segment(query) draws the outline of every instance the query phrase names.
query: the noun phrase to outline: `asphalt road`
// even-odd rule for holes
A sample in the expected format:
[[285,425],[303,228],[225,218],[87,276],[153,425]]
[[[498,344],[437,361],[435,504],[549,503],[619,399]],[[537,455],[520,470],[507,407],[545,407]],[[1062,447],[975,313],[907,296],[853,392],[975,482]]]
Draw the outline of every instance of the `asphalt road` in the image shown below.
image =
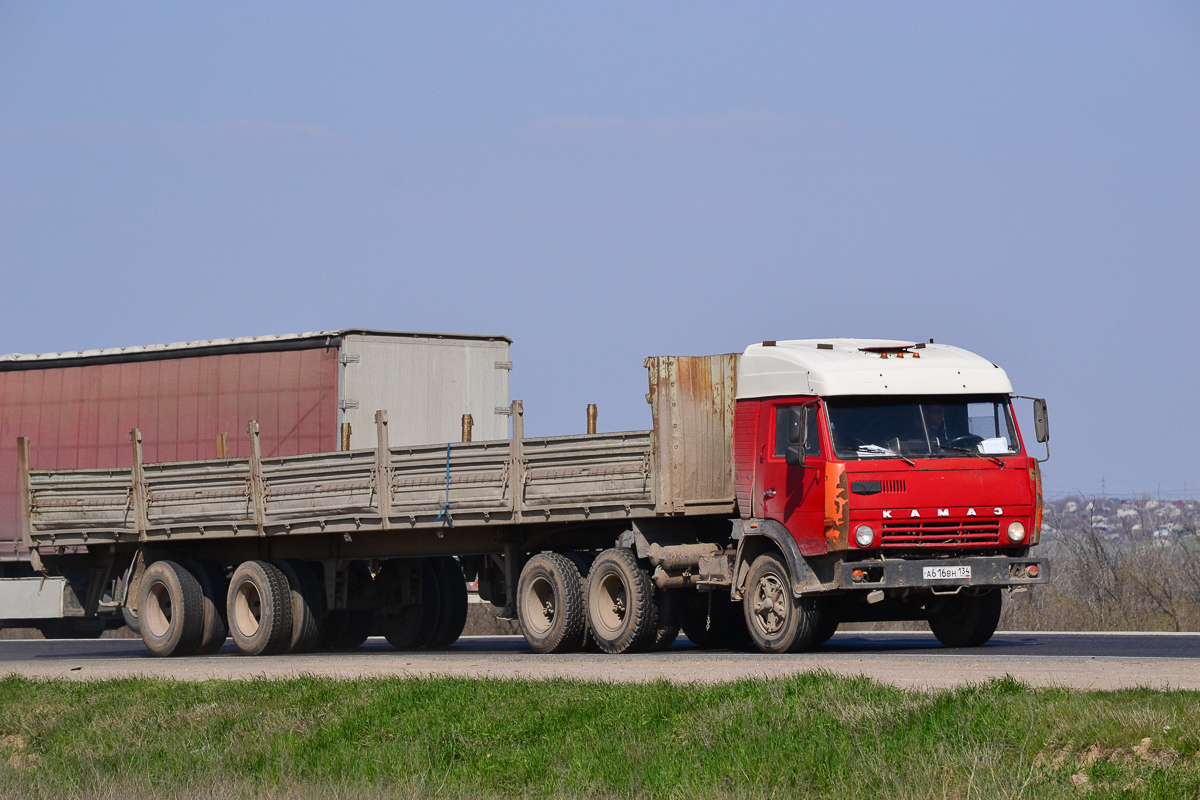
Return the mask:
[[1032,684],[1104,689],[1144,686],[1200,689],[1200,634],[999,633],[984,648],[946,649],[927,633],[838,633],[828,644],[811,653],[775,657],[755,652],[699,651],[682,638],[669,652],[619,656],[587,653],[543,657],[529,652],[521,637],[465,637],[447,650],[397,652],[380,639],[372,639],[356,651],[252,658],[239,655],[230,643],[218,655],[176,659],[152,658],[139,640],[0,640],[0,674],[19,674],[32,677],[107,678],[140,675],[190,680],[313,675],[340,677],[437,675],[639,681],[658,680],[711,682],[782,675],[818,669],[846,675],[863,675],[899,686],[939,688],[1009,675]]

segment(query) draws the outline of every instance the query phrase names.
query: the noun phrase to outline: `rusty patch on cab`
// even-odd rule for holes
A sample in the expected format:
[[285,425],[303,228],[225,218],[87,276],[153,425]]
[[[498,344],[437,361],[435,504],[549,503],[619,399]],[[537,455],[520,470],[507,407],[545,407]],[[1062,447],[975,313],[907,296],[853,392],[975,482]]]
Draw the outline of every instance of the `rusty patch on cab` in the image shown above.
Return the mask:
[[825,465],[825,510],[824,529],[828,550],[843,550],[849,548],[849,526],[848,511],[849,497],[848,482],[844,464],[828,461]]

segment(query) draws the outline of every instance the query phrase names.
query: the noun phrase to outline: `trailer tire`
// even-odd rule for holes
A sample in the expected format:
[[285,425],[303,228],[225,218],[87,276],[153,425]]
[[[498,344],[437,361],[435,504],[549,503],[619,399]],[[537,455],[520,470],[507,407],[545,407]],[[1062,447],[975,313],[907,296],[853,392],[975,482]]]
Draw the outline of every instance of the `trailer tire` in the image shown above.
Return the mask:
[[367,609],[351,609],[345,611],[345,625],[331,647],[334,650],[344,651],[357,649],[368,639],[375,624],[375,614],[373,610]]
[[192,655],[199,648],[204,628],[204,606],[201,586],[192,573],[175,561],[163,560],[152,563],[145,571],[138,590],[138,617],[143,641],[152,654],[163,657]]
[[747,628],[754,643],[764,653],[796,653],[810,648],[816,637],[819,619],[819,601],[815,598],[795,598],[791,590],[791,583],[784,560],[774,552],[767,552],[758,556],[752,564],[747,579],[743,602],[743,611]]
[[998,625],[1002,607],[1002,597],[999,590],[993,589],[978,595],[960,594],[948,598],[941,608],[929,617],[929,625],[936,638],[946,647],[978,647],[990,640]]
[[436,648],[448,647],[460,638],[465,627],[468,611],[468,597],[465,576],[460,563],[452,557],[445,557],[433,560],[433,567],[437,574],[439,593],[439,609],[438,620],[426,644],[427,647]]
[[414,647],[422,647],[427,645],[431,640],[438,626],[439,618],[441,614],[441,591],[438,571],[434,566],[432,558],[424,558],[422,562],[422,588],[421,619]]
[[78,617],[49,620],[40,624],[38,628],[45,639],[97,639],[101,637],[106,628],[103,619]]
[[518,585],[517,599],[519,623],[525,639],[534,653],[547,654],[574,652],[583,648],[587,634],[587,613],[584,598],[584,583],[576,563],[561,554],[545,552],[534,556],[523,567]]
[[324,611],[323,592],[321,583],[312,565],[308,562],[292,559],[281,559],[273,562],[284,576],[288,584],[291,604],[292,627],[290,640],[286,652],[291,653],[302,653],[311,651],[317,646],[321,631],[321,623]]
[[243,562],[233,573],[227,595],[227,615],[231,635],[238,649],[245,655],[272,655],[284,652],[290,643],[292,633],[291,600],[287,580],[281,571],[270,562],[259,560]]
[[223,571],[219,566],[210,562],[187,560],[178,562],[195,577],[201,588],[203,601],[203,632],[195,653],[201,655],[210,655],[219,651],[224,645],[228,636],[228,628],[225,609],[226,605],[227,585]]
[[657,610],[654,597],[655,587],[646,571],[641,568],[633,552],[626,548],[611,548],[599,554],[591,566],[587,583],[588,622],[597,645],[606,653],[615,654],[637,651],[652,642],[657,630]]
[[137,615],[137,611],[124,605],[121,609],[123,619],[126,626],[136,635],[140,636],[140,628]]

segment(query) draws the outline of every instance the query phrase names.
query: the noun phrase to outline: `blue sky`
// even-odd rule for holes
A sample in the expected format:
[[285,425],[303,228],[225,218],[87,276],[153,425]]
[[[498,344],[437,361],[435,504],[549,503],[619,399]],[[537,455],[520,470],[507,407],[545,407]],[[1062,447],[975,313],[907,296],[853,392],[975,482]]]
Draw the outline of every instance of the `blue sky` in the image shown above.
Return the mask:
[[1054,433],[1046,480],[1053,491],[1200,493],[1200,323],[1200,9],[1191,3],[415,5],[46,4],[0,3],[0,352],[36,352],[347,327],[501,333],[514,337],[513,396],[525,399],[529,434],[580,432],[587,402],[599,403],[601,429],[645,427],[643,356],[738,351],[757,340],[841,336],[935,339],[973,349],[1008,369],[1018,393],[1048,396]]

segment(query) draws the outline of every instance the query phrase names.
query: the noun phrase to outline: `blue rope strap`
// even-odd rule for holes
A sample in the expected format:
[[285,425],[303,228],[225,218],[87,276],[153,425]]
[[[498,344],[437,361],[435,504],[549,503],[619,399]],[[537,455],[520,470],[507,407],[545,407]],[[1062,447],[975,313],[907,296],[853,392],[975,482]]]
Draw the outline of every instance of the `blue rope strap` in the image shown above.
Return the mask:
[[434,522],[444,519],[444,523],[453,528],[453,522],[450,513],[449,495],[450,489],[450,444],[448,443],[446,449],[446,466],[445,489],[445,500]]

